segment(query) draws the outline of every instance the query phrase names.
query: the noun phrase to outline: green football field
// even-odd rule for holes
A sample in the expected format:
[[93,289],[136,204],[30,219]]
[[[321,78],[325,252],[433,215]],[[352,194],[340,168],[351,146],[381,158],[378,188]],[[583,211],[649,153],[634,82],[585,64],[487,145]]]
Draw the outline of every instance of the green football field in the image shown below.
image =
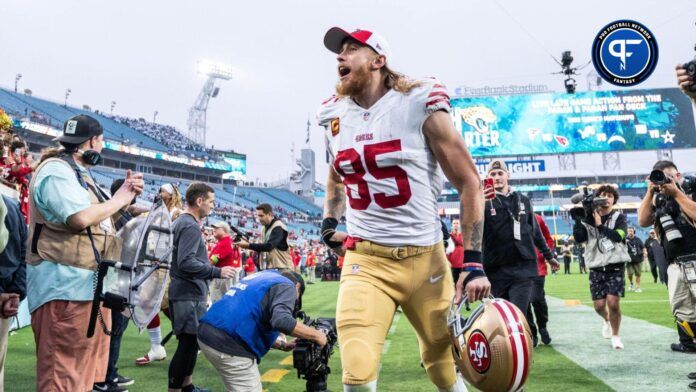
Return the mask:
[[[406,318],[398,315],[388,337],[387,351],[383,357],[379,380],[379,391],[431,391],[436,390],[428,381],[420,363],[416,337]],[[551,346],[540,346],[534,350],[534,362],[524,391],[612,391],[610,387],[583,367],[572,361],[555,349]],[[136,380],[130,391],[166,391],[169,359],[141,367],[135,366],[134,359],[145,354],[150,346],[147,332],[140,335],[131,323],[123,339],[119,368],[120,373]],[[25,328],[9,336],[9,345],[5,368],[5,384],[8,391],[33,391],[35,372],[34,344],[31,328]],[[653,283],[650,274],[644,274],[643,293],[627,292],[622,304],[623,314],[653,324],[675,328],[667,299],[666,286]],[[261,361],[260,368],[264,383],[264,389],[270,391],[304,391],[304,381],[298,379],[292,365],[291,354],[273,350]],[[569,311],[573,312],[573,306],[591,305],[587,279],[587,275],[579,275],[576,270],[572,275],[556,275],[547,278],[547,295],[567,301]],[[338,287],[336,281],[309,285],[303,301],[305,310],[312,317],[333,317]],[[194,384],[210,388],[214,391],[222,391],[222,384],[215,371],[204,356],[200,354],[194,375]],[[340,353],[337,347],[331,360],[332,373],[329,377],[329,390],[342,391],[340,380]],[[574,325],[566,325],[561,317],[553,318],[549,322],[558,328],[573,329]],[[176,340],[172,339],[166,347],[169,357],[174,353]],[[163,322],[163,334],[169,331],[169,325]]]

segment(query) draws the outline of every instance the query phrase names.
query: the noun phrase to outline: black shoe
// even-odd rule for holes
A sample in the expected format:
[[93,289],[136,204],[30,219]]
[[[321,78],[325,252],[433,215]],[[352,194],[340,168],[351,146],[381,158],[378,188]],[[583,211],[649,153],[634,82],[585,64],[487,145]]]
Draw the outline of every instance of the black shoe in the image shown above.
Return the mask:
[[696,382],[693,382],[688,385],[690,389],[696,389]]
[[675,344],[671,344],[671,350],[673,351],[692,354],[696,354],[696,345],[685,345],[681,343],[673,343]]
[[93,392],[128,392],[128,389],[120,387],[117,385],[113,383],[95,383],[93,386]]
[[539,343],[539,340],[537,335],[533,335],[532,338],[533,346],[534,348],[538,347]]
[[547,329],[545,328],[539,330],[540,336],[541,336],[541,340],[545,345],[549,345],[550,344],[552,340]]
[[196,386],[192,384],[182,388],[182,392],[211,392],[211,390],[210,389],[202,388]]
[[692,372],[687,375],[687,378],[692,380],[696,380],[696,372]]
[[117,377],[111,382],[121,387],[128,386],[134,384],[134,379],[127,377],[121,375],[117,373]]

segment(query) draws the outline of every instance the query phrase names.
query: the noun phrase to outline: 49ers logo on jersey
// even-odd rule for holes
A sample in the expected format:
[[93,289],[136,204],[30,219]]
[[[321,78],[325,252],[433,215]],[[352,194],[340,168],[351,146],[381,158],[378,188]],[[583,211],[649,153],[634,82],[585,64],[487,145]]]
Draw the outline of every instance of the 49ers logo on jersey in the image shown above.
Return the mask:
[[491,362],[490,355],[490,348],[487,340],[481,331],[477,330],[470,335],[468,342],[469,360],[474,369],[478,372],[482,374],[488,371]]

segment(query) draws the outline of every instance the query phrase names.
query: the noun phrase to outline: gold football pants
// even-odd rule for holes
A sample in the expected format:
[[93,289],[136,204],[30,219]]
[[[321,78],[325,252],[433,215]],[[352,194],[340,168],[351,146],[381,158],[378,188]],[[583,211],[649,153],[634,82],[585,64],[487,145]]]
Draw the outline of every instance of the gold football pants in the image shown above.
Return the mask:
[[451,349],[446,320],[450,302],[454,294],[454,285],[442,243],[424,247],[413,246],[393,248],[363,241],[356,243],[355,249],[347,252],[343,266],[337,306],[337,326],[343,372],[343,383],[354,385],[363,384],[376,380],[384,343],[396,309],[400,305],[417,334],[421,358],[429,378],[437,387],[446,388],[456,383],[455,367]]

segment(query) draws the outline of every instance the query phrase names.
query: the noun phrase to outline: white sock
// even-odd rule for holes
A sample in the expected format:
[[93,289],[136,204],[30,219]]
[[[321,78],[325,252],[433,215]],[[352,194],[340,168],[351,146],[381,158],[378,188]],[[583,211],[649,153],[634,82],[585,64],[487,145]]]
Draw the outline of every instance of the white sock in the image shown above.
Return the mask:
[[343,387],[343,391],[346,392],[376,392],[377,390],[377,380],[365,384],[355,385],[344,384]]
[[438,386],[438,392],[467,392],[467,388],[462,379],[459,375],[455,384],[448,388],[439,388]]
[[157,346],[161,345],[162,336],[161,335],[161,327],[157,327],[155,328],[148,329],[148,333],[150,337],[151,345],[153,346]]

